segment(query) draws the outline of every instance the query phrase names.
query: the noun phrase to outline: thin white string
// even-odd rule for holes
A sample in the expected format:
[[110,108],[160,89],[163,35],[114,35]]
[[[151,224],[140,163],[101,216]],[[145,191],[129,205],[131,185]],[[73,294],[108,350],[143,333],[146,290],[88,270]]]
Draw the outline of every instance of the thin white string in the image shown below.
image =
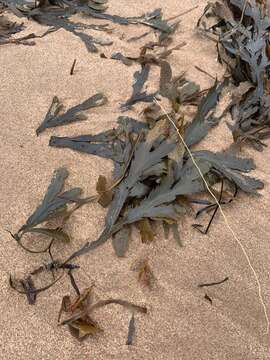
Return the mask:
[[256,281],[257,286],[258,290],[258,294],[259,300],[262,306],[266,322],[266,334],[268,334],[270,325],[266,307],[262,294],[262,289],[259,278],[252,264],[248,254],[245,248],[240,239],[239,240],[234,231],[230,225],[228,220],[218,200],[210,188],[204,176],[196,162],[196,161],[184,139],[176,125],[173,120],[160,103],[154,97],[154,102],[160,107],[164,114],[175,129],[180,139],[188,153],[194,165],[197,169],[209,193],[213,198],[218,207],[227,227],[232,235],[232,236],[237,243],[241,249],[248,264],[248,265],[252,272]]

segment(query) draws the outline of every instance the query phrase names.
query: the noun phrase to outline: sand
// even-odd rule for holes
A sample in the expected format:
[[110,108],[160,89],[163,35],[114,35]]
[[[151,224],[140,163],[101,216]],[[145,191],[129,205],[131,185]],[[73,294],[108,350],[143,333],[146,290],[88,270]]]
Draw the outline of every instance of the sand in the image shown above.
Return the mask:
[[[119,103],[126,100],[131,92],[133,74],[139,67],[135,65],[127,67],[117,61],[102,59],[97,55],[88,53],[82,42],[71,34],[61,30],[44,38],[36,40],[36,47],[9,45],[0,47],[0,106],[1,112],[0,171],[0,264],[1,314],[0,318],[1,340],[0,347],[1,359],[70,360],[98,359],[213,360],[269,360],[269,336],[264,335],[266,324],[262,309],[258,299],[255,281],[239,248],[228,232],[219,214],[208,236],[201,235],[191,228],[192,219],[185,219],[179,227],[184,246],[181,250],[172,237],[165,240],[160,230],[153,245],[142,245],[138,236],[134,234],[128,255],[122,259],[115,258],[110,240],[102,247],[78,260],[81,267],[75,275],[81,289],[95,283],[96,292],[100,298],[117,297],[148,306],[149,314],[136,316],[136,336],[134,346],[125,346],[130,313],[114,304],[97,312],[96,317],[105,332],[80,344],[71,336],[66,328],[57,326],[57,315],[62,296],[73,292],[67,278],[40,295],[35,306],[28,305],[25,298],[9,288],[8,279],[10,273],[21,275],[48,260],[46,256],[24,253],[4,230],[16,231],[40,201],[55,168],[65,165],[69,170],[68,186],[82,186],[86,195],[93,195],[99,174],[110,175],[112,167],[110,162],[89,155],[76,153],[66,149],[58,149],[47,147],[50,135],[67,136],[98,132],[113,126],[119,113]],[[166,18],[197,5],[198,9],[183,17],[173,43],[188,42],[184,48],[169,57],[175,74],[186,71],[188,78],[198,81],[203,89],[212,85],[213,81],[193,67],[197,64],[214,75],[222,76],[224,69],[217,63],[214,43],[199,36],[195,30],[195,24],[207,1],[145,0],[110,0],[110,13],[133,16],[158,7],[163,8]],[[269,185],[270,166],[268,162],[270,151],[267,147],[262,154],[243,148],[243,154],[254,157],[258,169],[253,173],[266,183],[260,197],[240,195],[239,200],[224,208],[227,217],[248,251],[262,284],[263,295],[270,314],[269,266],[270,262],[269,241],[270,190]],[[35,131],[47,110],[53,96],[57,95],[67,107],[78,103],[98,91],[103,91],[109,98],[109,105],[90,111],[88,121],[50,130],[36,138]],[[98,204],[92,204],[75,213],[67,227],[73,239],[71,246],[58,246],[65,256],[89,239],[94,241],[102,229],[105,212]],[[146,39],[133,43],[125,42],[129,37],[141,34],[148,29],[142,26],[114,26],[113,34],[96,33],[101,37],[114,40],[113,46],[100,48],[108,57],[114,50],[135,56]],[[130,268],[134,260],[147,255],[156,278],[156,286],[152,291],[142,288]],[[207,137],[202,146],[215,151],[225,149],[232,141],[230,132],[224,122]],[[209,288],[205,291],[196,287],[199,283],[219,280],[229,275],[230,280],[221,286]],[[35,23],[26,21],[27,27],[25,34],[32,32],[42,33],[44,29]],[[158,69],[152,68],[150,89],[158,85]],[[128,115],[139,118],[142,105],[137,105]],[[77,61],[74,77],[68,74],[75,57]],[[214,299],[212,307],[204,298],[205,292]],[[155,39],[152,33],[147,39]]]

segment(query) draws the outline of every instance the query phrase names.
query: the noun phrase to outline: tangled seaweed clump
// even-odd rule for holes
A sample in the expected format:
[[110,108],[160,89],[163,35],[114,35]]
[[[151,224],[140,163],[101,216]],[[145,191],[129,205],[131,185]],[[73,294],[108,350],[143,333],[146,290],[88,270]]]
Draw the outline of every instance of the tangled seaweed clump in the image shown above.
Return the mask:
[[[209,223],[205,226],[196,223],[192,226],[202,233],[207,234],[220,207],[227,206],[238,200],[237,195],[239,191],[249,194],[257,194],[264,184],[260,180],[248,175],[256,166],[251,158],[240,157],[231,147],[221,152],[199,149],[201,141],[230,114],[234,123],[229,125],[236,145],[248,143],[258,150],[262,150],[269,135],[269,78],[270,54],[268,40],[270,21],[265,8],[253,0],[247,2],[236,0],[216,1],[208,5],[198,23],[199,31],[216,42],[220,62],[226,66],[227,72],[222,80],[215,79],[210,89],[201,91],[200,86],[188,79],[184,72],[175,76],[169,60],[172,53],[181,50],[186,44],[171,45],[180,20],[164,20],[161,9],[129,18],[107,13],[108,2],[104,0],[74,1],[64,0],[31,2],[23,0],[0,0],[2,11],[8,11],[21,18],[26,18],[48,27],[42,36],[32,35],[14,39],[12,35],[24,30],[25,26],[6,21],[6,16],[0,16],[0,44],[36,45],[30,39],[46,36],[62,28],[80,38],[91,53],[98,53],[101,46],[110,46],[113,40],[102,40],[82,31],[89,30],[105,32],[108,37],[114,32],[109,23],[122,25],[139,24],[158,34],[157,42],[148,42],[138,50],[138,56],[131,56],[116,52],[109,57],[102,53],[101,58],[120,62],[124,72],[128,66],[140,66],[134,73],[131,96],[121,102],[116,126],[96,134],[85,134],[74,136],[50,136],[49,146],[63,152],[67,149],[111,160],[114,167],[111,180],[100,174],[96,186],[96,193],[88,197],[82,197],[83,190],[78,186],[64,191],[68,170],[63,167],[56,169],[41,203],[12,237],[26,251],[32,254],[48,254],[49,260],[22,279],[10,278],[10,287],[27,296],[29,304],[35,304],[38,294],[55,285],[67,273],[77,297],[73,302],[68,295],[63,298],[58,321],[59,325],[66,325],[74,336],[80,340],[102,332],[102,328],[94,318],[93,310],[111,304],[122,305],[131,311],[126,345],[132,345],[135,332],[135,313],[148,313],[146,308],[121,299],[95,300],[93,285],[81,292],[72,273],[80,267],[73,261],[110,241],[117,257],[129,256],[132,227],[136,228],[144,244],[153,243],[158,226],[162,223],[165,238],[171,231],[180,248],[184,245],[180,222],[188,216],[196,219],[206,212],[211,215]],[[58,241],[66,247],[73,240],[66,229],[66,223],[71,220],[71,214],[90,203],[97,202],[104,208],[108,208],[103,231],[97,239],[90,239],[82,246],[64,258],[54,258],[54,246]],[[58,97],[54,96],[45,117],[35,131],[37,136],[48,130],[87,119],[93,108],[97,112],[111,100],[102,93],[97,92],[84,101],[65,110]],[[138,282],[152,291],[156,282],[155,271],[146,258],[142,258],[130,269],[138,274]],[[24,241],[29,235],[33,237],[45,236],[49,241],[42,248],[28,247]],[[159,71],[159,84],[155,91],[148,92],[146,85],[153,67]],[[82,14],[86,17],[109,22],[105,24],[86,24],[72,22],[73,14]],[[134,109],[138,103],[146,103],[139,120],[122,114],[126,111]],[[217,110],[224,93],[228,87],[231,91],[231,101],[221,114]],[[53,280],[41,287],[36,287],[36,279],[46,272],[53,276]],[[195,115],[187,121],[183,110],[187,106],[193,106],[196,110]],[[228,280],[227,276],[223,281],[204,283],[198,287],[219,285]],[[208,187],[219,202],[209,201]],[[161,102],[167,103],[167,114],[162,111]],[[213,299],[206,293],[204,298],[212,305]],[[49,226],[52,219],[60,225],[55,227]],[[69,74],[74,75],[75,59]],[[210,18],[215,19],[214,24],[206,25]],[[60,322],[64,312],[68,317]],[[135,43],[137,38],[127,40]]]

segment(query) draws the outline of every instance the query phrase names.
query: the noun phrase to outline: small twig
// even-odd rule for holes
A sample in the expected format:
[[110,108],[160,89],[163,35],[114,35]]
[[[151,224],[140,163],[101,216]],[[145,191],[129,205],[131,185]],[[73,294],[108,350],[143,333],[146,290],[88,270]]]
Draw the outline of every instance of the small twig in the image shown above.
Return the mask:
[[211,79],[216,80],[216,77],[212,76],[210,73],[205,70],[204,70],[198,66],[197,65],[193,66],[199,71],[210,77]]
[[72,273],[72,269],[71,268],[68,272],[68,274],[70,278],[71,284],[75,291],[78,296],[82,295],[81,294],[79,289],[77,285],[74,277]]
[[194,6],[194,7],[187,10],[179,14],[169,18],[165,19],[166,22],[171,21],[183,16],[193,11],[198,8],[198,5]]
[[70,75],[73,75],[74,74],[74,70],[76,63],[76,59],[74,59],[72,66],[70,70]]
[[206,294],[205,294],[204,298],[208,301],[209,301],[212,306],[212,304],[213,302],[211,298]]
[[205,287],[209,287],[219,285],[229,280],[229,277],[226,277],[222,280],[217,282],[207,283],[199,284],[198,287],[200,288]]

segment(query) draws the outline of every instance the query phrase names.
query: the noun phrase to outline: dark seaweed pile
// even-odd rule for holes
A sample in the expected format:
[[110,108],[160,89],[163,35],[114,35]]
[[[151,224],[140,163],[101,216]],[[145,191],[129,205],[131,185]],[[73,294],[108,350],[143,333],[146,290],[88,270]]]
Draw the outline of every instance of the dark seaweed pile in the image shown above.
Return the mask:
[[[260,6],[259,1],[251,0],[247,2],[243,0],[224,0],[220,1],[216,1],[206,7],[204,16],[200,20],[198,25],[206,32],[217,36],[217,47],[220,62],[226,65],[233,83],[238,89],[235,93],[231,106],[231,112],[234,123],[230,126],[234,140],[238,143],[248,143],[258,150],[262,150],[266,145],[263,141],[270,137],[270,120],[269,116],[270,104],[270,89],[269,85],[270,67],[270,52],[269,44],[270,14],[265,1],[262,1]],[[217,19],[215,24],[207,28],[207,20],[209,17]]]

